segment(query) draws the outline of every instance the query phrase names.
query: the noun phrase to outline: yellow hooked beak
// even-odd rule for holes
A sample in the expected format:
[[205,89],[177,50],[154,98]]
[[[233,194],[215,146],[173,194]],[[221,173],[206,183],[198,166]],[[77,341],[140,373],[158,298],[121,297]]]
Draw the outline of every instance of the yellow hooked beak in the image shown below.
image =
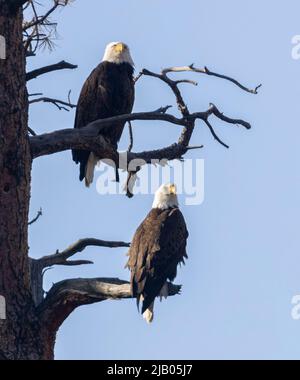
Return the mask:
[[117,44],[116,44],[114,48],[115,52],[120,53],[122,53],[125,49],[125,45],[123,43],[119,43]]
[[172,194],[176,195],[176,186],[173,184],[171,184],[169,188],[170,194]]

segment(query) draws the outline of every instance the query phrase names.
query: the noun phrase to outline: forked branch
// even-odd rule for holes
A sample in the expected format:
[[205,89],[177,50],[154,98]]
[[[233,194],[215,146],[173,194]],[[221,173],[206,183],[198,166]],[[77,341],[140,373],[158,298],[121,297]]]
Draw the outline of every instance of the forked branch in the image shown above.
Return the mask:
[[[51,330],[56,331],[62,323],[70,314],[74,309],[80,306],[100,302],[106,300],[116,300],[132,298],[129,282],[113,278],[105,278],[83,279],[80,278],[76,279],[65,280],[55,284],[48,293],[45,299],[39,306],[39,313],[42,319]],[[179,294],[181,290],[181,286],[169,283],[169,296],[173,296]]]
[[34,259],[30,258],[30,264],[31,286],[34,301],[36,306],[40,305],[43,300],[44,296],[43,285],[43,276],[45,271],[49,268],[55,265],[71,266],[75,266],[89,264],[93,264],[93,262],[88,260],[67,260],[76,254],[81,252],[88,247],[103,247],[108,248],[129,247],[129,243],[119,241],[106,241],[98,239],[90,238],[84,238],[86,239],[81,239],[64,250],[62,251],[57,250],[55,254],[44,256],[38,259]]
[[68,101],[61,101],[63,100],[47,97],[40,97],[30,100],[29,103],[30,105],[43,102],[44,103],[48,103],[52,104],[58,108],[59,110],[63,110],[69,112],[70,109],[76,108],[77,105],[72,103],[71,104],[70,97],[68,97]]
[[98,239],[92,238],[84,238],[86,239],[81,239],[64,250],[62,251],[57,250],[55,254],[50,255],[42,257],[38,260],[42,268],[50,267],[54,265],[75,265],[90,264],[93,262],[82,260],[72,261],[68,261],[68,259],[76,254],[81,252],[88,247],[100,247],[111,248],[128,247],[131,245],[125,242],[119,241],[106,241]]
[[[226,80],[231,82],[243,90],[249,93],[254,94],[258,94],[258,91],[261,86],[262,88],[262,84],[258,85],[254,89],[248,88],[235,79],[225,75],[219,74],[209,70],[206,66],[203,68],[197,68],[192,64],[188,66],[174,67],[167,68],[163,70],[162,69],[162,74],[165,75],[172,72],[174,73],[183,72],[191,72],[205,74],[209,76],[213,76],[222,79]],[[197,82],[193,82],[186,80],[182,80],[184,81],[178,81],[176,82],[183,83],[188,83],[197,84]]]

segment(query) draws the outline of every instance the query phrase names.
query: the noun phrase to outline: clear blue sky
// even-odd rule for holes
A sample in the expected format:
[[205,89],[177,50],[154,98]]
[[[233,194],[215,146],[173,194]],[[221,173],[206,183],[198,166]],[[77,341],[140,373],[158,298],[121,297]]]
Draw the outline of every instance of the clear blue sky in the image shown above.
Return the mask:
[[[228,115],[244,118],[253,124],[251,132],[216,121],[214,125],[219,134],[231,147],[229,151],[214,142],[206,128],[200,123],[193,137],[193,145],[204,144],[204,150],[189,153],[188,157],[205,159],[205,200],[202,205],[182,208],[190,233],[188,247],[189,259],[186,266],[180,270],[176,282],[184,285],[182,295],[156,304],[156,321],[149,327],[137,312],[134,300],[113,302],[109,301],[77,309],[62,326],[57,336],[56,359],[300,359],[300,323],[291,318],[291,298],[300,292],[300,261],[299,208],[300,178],[299,171],[300,151],[299,146],[300,62],[291,59],[291,38],[300,32],[300,3],[295,0],[286,2],[236,1],[160,0],[78,1],[57,15],[60,38],[53,53],[41,53],[38,58],[29,58],[29,69],[64,59],[79,65],[78,70],[54,73],[30,82],[30,92],[43,92],[48,96],[66,98],[70,88],[75,102],[84,80],[101,59],[107,42],[121,39],[130,45],[137,70],[146,67],[154,71],[172,65],[185,65],[191,63],[233,76],[250,86],[264,83],[258,96],[247,94],[231,84],[215,78],[191,76],[200,82],[197,88],[186,86],[183,91],[191,110],[204,110],[211,101]],[[78,180],[78,169],[72,161],[70,151],[34,161],[31,206],[31,217],[42,206],[45,215],[30,228],[30,252],[33,257],[52,253],[83,237],[129,241],[138,225],[151,207],[152,195],[138,196],[130,200],[123,196],[100,196],[93,187],[88,190]],[[52,283],[65,278],[106,276],[128,279],[130,275],[123,269],[126,258],[124,249],[111,250],[91,247],[80,256],[95,260],[95,265],[72,268],[55,268],[46,274],[45,288],[49,288]],[[157,147],[175,142],[180,130],[160,123],[135,123],[135,150]],[[60,112],[47,104],[32,105],[30,126],[39,133],[73,126],[74,113]],[[156,81],[146,78],[138,84],[135,111],[150,110],[174,102],[169,90]],[[120,148],[127,147],[127,135],[125,131]]]

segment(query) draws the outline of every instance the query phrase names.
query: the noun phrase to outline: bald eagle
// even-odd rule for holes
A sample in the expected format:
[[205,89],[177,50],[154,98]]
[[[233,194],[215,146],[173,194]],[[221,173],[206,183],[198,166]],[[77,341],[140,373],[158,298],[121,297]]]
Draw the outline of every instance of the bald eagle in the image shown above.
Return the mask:
[[133,238],[131,246],[128,253],[129,259],[126,265],[131,270],[131,292],[133,297],[136,297],[138,307],[141,300],[143,301],[142,310],[143,315],[148,323],[152,322],[153,316],[154,301],[157,296],[166,297],[168,294],[168,287],[167,280],[173,281],[177,273],[177,265],[184,262],[187,257],[186,248],[188,233],[184,218],[178,206],[178,201],[176,193],[176,188],[174,184],[167,184],[161,186],[156,192],[153,204],[152,209],[138,228]]
[[[81,91],[78,101],[74,128],[82,128],[96,120],[131,113],[134,101],[134,83],[133,79],[134,65],[133,61],[131,57],[129,47],[125,44],[121,42],[112,42],[107,45],[102,62],[93,70],[85,82]],[[99,159],[93,152],[82,150],[72,150],[72,155],[75,162],[80,164],[80,173],[79,178],[81,182],[84,178],[87,187],[93,182],[94,169]],[[101,131],[101,135],[107,139],[116,149],[124,128],[125,122],[119,122],[114,125],[106,128]]]

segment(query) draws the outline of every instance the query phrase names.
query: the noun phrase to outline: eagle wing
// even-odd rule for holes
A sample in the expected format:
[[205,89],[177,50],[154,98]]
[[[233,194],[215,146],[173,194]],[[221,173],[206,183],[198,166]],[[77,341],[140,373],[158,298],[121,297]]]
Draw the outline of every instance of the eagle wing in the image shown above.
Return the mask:
[[179,208],[159,212],[157,209],[153,209],[142,223],[136,232],[129,251],[129,259],[127,265],[131,271],[131,287],[132,295],[137,298],[138,305],[142,295],[143,297],[143,303],[142,312],[144,312],[159,294],[163,286],[168,279],[172,281],[176,276],[178,263],[184,263],[184,258],[187,258],[186,249],[186,245],[188,233],[183,216]]

